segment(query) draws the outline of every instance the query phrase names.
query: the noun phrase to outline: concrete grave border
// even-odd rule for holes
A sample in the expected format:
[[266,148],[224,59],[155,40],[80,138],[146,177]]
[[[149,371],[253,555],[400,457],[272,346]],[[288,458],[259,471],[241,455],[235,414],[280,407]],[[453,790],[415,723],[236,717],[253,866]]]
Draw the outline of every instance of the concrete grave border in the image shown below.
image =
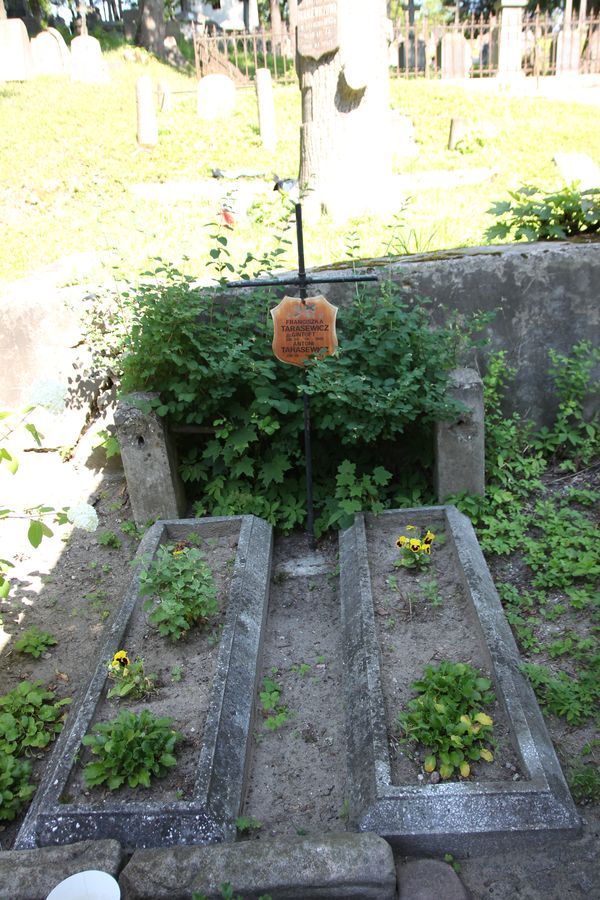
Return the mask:
[[[273,540],[271,526],[255,516],[246,516],[158,521],[145,535],[136,554],[136,570],[122,603],[111,623],[85,695],[57,741],[36,794],[16,840],[15,850],[110,837],[119,841],[125,849],[219,842],[235,838],[234,820],[240,813],[246,780],[254,700],[260,669],[264,623],[266,618]],[[121,803],[111,797],[101,808],[60,802],[82,740],[87,733],[107,678],[107,662],[119,648],[139,598],[139,578],[144,559],[154,556],[160,544],[168,540],[180,540],[193,531],[209,536],[233,535],[240,531],[225,623],[222,633],[192,800],[163,804],[149,803]]]
[[519,653],[471,523],[453,505],[388,511],[381,514],[423,525],[435,514],[445,516],[448,538],[455,552],[468,601],[472,603],[479,625],[479,638],[486,649],[497,695],[511,724],[511,739],[525,775],[520,782],[469,782],[392,786],[380,665],[367,552],[364,514],[356,515],[354,525],[340,534],[340,566],[346,718],[351,822],[361,832],[375,832],[407,854],[449,852],[461,857],[473,852],[517,848],[527,843],[541,843],[552,838],[577,837],[581,824],[533,692],[521,671]]

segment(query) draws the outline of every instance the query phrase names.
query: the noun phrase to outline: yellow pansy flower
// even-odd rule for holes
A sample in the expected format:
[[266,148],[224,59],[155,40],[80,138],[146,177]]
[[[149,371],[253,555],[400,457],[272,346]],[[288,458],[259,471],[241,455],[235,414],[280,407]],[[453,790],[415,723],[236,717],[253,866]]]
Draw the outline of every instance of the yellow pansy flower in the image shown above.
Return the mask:
[[409,542],[409,546],[410,550],[414,553],[418,553],[421,549],[421,541],[415,538],[411,538]]
[[396,547],[400,549],[407,543],[408,539],[406,536],[402,535],[396,540]]

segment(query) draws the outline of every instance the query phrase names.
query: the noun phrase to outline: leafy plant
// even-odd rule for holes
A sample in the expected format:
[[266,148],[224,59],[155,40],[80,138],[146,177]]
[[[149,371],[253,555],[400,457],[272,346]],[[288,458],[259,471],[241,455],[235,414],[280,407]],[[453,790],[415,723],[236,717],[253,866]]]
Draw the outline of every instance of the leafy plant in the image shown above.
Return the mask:
[[42,681],[31,682],[23,680],[14,690],[0,697],[0,751],[7,754],[19,756],[32,750],[43,749],[51,742],[62,729],[66,713],[65,707],[71,703],[70,697],[55,702],[55,692],[44,689]]
[[421,744],[426,754],[423,765],[426,772],[434,772],[437,768],[442,779],[451,778],[456,769],[464,779],[471,774],[471,763],[482,759],[488,762],[493,761],[493,755],[489,747],[493,740],[493,720],[483,709],[494,701],[490,680],[473,667],[464,663],[455,663],[445,660],[437,668],[427,665],[423,677],[412,684],[418,695],[409,702],[407,711],[400,713],[397,718],[397,726],[404,740]]
[[281,695],[283,690],[282,686],[271,677],[266,676],[263,680],[259,693],[259,697],[262,708],[262,712],[265,719],[265,728],[270,731],[274,731],[283,726],[290,719],[290,713],[286,705],[280,702]]
[[417,528],[413,525],[407,525],[404,530],[411,533],[409,535],[403,534],[398,537],[395,543],[397,548],[400,552],[400,557],[394,562],[394,566],[401,567],[419,569],[425,568],[430,564],[431,558],[431,551],[432,545],[435,539],[435,534],[426,528],[425,534],[417,536]]
[[178,544],[170,544],[159,547],[156,556],[142,572],[140,578],[140,592],[142,596],[150,595],[143,608],[150,610],[149,621],[157,627],[160,634],[177,641],[194,625],[206,627],[210,619],[218,613],[219,607],[216,585],[211,571],[199,549],[183,542]]
[[[398,285],[385,283],[374,290],[365,287],[339,315],[340,350],[326,360],[316,359],[306,370],[306,382],[300,381],[296,368],[280,364],[272,354],[271,295],[264,291],[238,292],[232,301],[215,289],[200,290],[173,268],[161,266],[150,283],[140,286],[133,301],[133,321],[123,362],[122,391],[156,391],[151,407],[171,425],[199,428],[204,436],[182,452],[181,476],[201,494],[196,514],[226,515],[253,512],[287,532],[305,521],[305,477],[301,437],[303,428],[303,393],[311,397],[314,454],[323,462],[316,471],[317,531],[336,526],[360,507],[383,509],[399,490],[399,480],[407,466],[392,450],[400,434],[406,435],[403,446],[414,448],[420,470],[431,466],[430,431],[435,421],[451,417],[459,407],[446,399],[447,373],[481,323],[480,319],[435,325],[427,301],[411,300],[410,304]],[[375,445],[381,458],[393,460],[393,467],[370,465]],[[221,253],[227,246],[220,241],[215,250]]]
[[18,652],[30,655],[38,659],[48,648],[57,644],[57,640],[49,632],[40,631],[35,625],[22,634],[15,642],[15,648]]
[[113,549],[120,549],[122,545],[121,541],[116,533],[109,530],[101,532],[98,536],[98,541],[100,545]]
[[258,830],[262,827],[262,823],[255,818],[250,816],[238,816],[235,820],[235,825],[238,832],[245,834]]
[[0,755],[0,821],[13,821],[20,811],[29,801],[35,792],[35,786],[29,782],[31,774],[31,763],[21,760],[10,754],[4,753]]
[[92,787],[106,784],[110,790],[115,790],[125,783],[132,788],[139,786],[149,787],[153,777],[163,777],[177,763],[173,752],[176,744],[183,736],[171,728],[172,720],[166,717],[159,718],[146,710],[138,714],[123,710],[113,721],[97,723],[94,727],[93,732],[84,737],[82,741],[98,759],[85,766],[84,777],[87,784]]
[[510,200],[497,202],[488,210],[489,214],[494,215],[500,220],[485,231],[486,240],[498,239],[503,240],[510,236],[517,240],[524,238],[529,241],[544,240],[562,240],[573,235],[596,232],[600,229],[600,189],[593,189],[582,191],[575,185],[565,187],[555,192],[544,192],[541,188],[530,185],[524,185],[515,191],[509,191]]
[[144,660],[138,656],[131,663],[125,651],[117,651],[108,665],[108,672],[109,678],[116,683],[107,693],[107,697],[111,699],[116,697],[120,699],[129,696],[133,699],[142,699],[155,692],[156,675],[146,675],[144,671]]

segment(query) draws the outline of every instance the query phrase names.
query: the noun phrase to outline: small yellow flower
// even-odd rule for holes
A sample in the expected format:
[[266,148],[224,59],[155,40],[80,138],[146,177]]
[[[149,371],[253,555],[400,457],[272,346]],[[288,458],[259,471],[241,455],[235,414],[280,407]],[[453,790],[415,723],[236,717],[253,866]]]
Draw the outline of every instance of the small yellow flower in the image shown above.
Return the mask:
[[427,555],[431,555],[431,546],[430,544],[426,544],[423,542],[421,546],[421,552],[422,552]]
[[492,762],[494,757],[492,753],[491,753],[488,749],[484,748],[480,750],[481,757],[488,762]]
[[426,533],[425,537],[423,539],[423,543],[427,545],[431,545],[431,544],[435,538],[435,534],[428,530]]
[[408,539],[406,536],[402,535],[396,540],[396,546],[399,550],[400,549],[407,543]]
[[421,548],[421,541],[415,538],[411,538],[409,542],[409,547],[412,552],[416,553],[420,552]]
[[116,669],[121,668],[126,668],[130,665],[130,661],[125,650],[118,650],[114,655],[111,665],[111,667]]
[[417,530],[415,525],[407,525],[406,528],[407,531],[413,531]]

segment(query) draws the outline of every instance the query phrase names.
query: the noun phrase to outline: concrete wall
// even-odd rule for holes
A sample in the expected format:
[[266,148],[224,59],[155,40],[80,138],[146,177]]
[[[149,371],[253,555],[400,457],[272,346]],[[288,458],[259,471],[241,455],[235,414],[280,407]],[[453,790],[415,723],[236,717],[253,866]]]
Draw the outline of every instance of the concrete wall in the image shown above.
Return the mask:
[[[496,311],[495,318],[487,329],[491,350],[506,350],[508,363],[517,369],[514,391],[509,398],[512,406],[541,424],[551,421],[555,405],[552,395],[552,382],[547,374],[549,347],[568,354],[574,344],[583,339],[589,340],[596,346],[600,346],[600,242],[578,242],[539,243],[473,248],[366,262],[364,271],[373,271],[396,282],[408,301],[420,296],[431,298],[438,315],[442,306],[468,315],[478,310]],[[321,290],[331,302],[341,305],[355,290],[346,286],[330,285]],[[590,400],[590,410],[600,410],[600,397]],[[464,359],[463,364],[473,364],[473,359]],[[485,351],[478,362],[484,366]]]

